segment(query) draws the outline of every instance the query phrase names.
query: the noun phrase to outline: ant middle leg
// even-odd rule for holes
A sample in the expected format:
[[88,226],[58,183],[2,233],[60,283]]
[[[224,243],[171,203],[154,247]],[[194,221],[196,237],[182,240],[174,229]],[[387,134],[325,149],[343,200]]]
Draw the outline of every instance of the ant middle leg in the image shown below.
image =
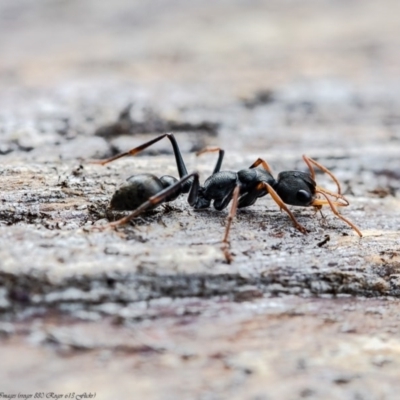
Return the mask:
[[248,168],[252,169],[258,167],[260,164],[263,168],[263,169],[270,173],[272,176],[273,174],[272,170],[269,164],[264,160],[260,158],[259,158]]

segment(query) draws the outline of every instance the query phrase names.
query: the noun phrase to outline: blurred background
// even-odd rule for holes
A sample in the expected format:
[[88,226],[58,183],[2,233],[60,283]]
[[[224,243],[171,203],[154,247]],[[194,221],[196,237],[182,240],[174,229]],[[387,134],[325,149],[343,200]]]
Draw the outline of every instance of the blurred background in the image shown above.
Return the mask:
[[[350,0],[303,0],[221,0],[212,2],[175,0],[130,1],[68,0],[4,1],[0,2],[0,113],[9,129],[3,126],[4,140],[34,149],[37,145],[53,145],[63,139],[49,131],[62,128],[67,138],[93,133],[102,124],[115,120],[118,114],[128,103],[133,102],[132,115],[139,120],[147,119],[142,110],[151,108],[160,118],[194,124],[207,122],[219,125],[219,143],[233,151],[255,152],[262,148],[284,152],[288,144],[310,153],[330,145],[330,150],[340,152],[376,144],[384,138],[399,138],[400,3],[396,0]],[[42,134],[39,139],[27,121],[39,121]],[[101,144],[91,142],[94,155],[102,155]],[[24,116],[24,123],[14,121],[10,115]],[[116,148],[127,146],[122,141]],[[64,157],[70,156],[66,149]]]
[[[357,302],[352,296],[398,296],[399,276],[398,228],[400,171],[400,0],[0,0],[0,172],[3,184],[0,215],[0,278],[0,309],[8,311],[1,329],[4,379],[0,390],[12,393],[52,390],[62,393],[96,391],[98,399],[128,398],[163,399],[289,399],[310,398],[362,400],[397,399],[400,358],[398,302],[372,299]],[[175,209],[150,216],[122,235],[81,230],[105,217],[105,209],[115,188],[135,171],[176,174],[169,143],[160,142],[141,157],[102,167],[78,163],[91,158],[109,157],[167,131],[175,131],[189,169],[198,169],[203,179],[211,173],[215,154],[196,160],[193,153],[206,145],[219,145],[226,150],[224,166],[236,170],[252,164],[258,156],[267,159],[275,171],[305,169],[302,153],[317,159],[335,173],[352,201],[345,214],[366,233],[361,242],[342,222],[329,213],[327,227],[308,210],[296,213],[311,231],[307,237],[294,232],[289,220],[264,201],[240,213],[233,229],[235,263],[224,264],[218,246],[226,214],[213,212],[196,213],[190,210],[183,196],[174,203]],[[273,388],[266,397],[265,384]]]
[[50,87],[64,82],[84,80],[119,79],[146,84],[174,85],[178,83],[198,86],[229,85],[232,93],[256,89],[261,85],[277,87],[297,79],[339,78],[351,80],[356,86],[371,81],[377,84],[398,73],[399,23],[398,2],[394,0],[375,1],[369,0],[278,1],[270,0],[220,0],[206,4],[202,1],[167,0],[137,1],[117,0],[112,2],[93,0],[63,0],[11,1],[3,0],[0,5],[1,25],[1,82],[3,86],[22,85],[33,87]]

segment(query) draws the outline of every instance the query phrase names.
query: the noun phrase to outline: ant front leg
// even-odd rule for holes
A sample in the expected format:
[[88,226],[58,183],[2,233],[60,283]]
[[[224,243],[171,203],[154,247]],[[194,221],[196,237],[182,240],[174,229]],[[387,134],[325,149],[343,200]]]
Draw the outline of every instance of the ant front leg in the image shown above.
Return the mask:
[[288,214],[294,225],[296,229],[298,229],[301,233],[306,234],[307,234],[307,229],[300,224],[297,220],[293,214],[288,208],[276,191],[273,189],[271,185],[266,182],[261,182],[257,187],[258,190],[266,189],[272,198],[280,208],[282,211],[282,209]]
[[272,176],[273,174],[272,170],[268,163],[264,160],[260,158],[259,158],[248,168],[252,169],[257,167],[260,165],[261,165],[263,169],[270,173]]
[[[336,216],[341,219],[346,223],[353,229],[354,229],[359,236],[362,237],[361,231],[350,221],[341,215],[339,213],[336,208],[337,207],[349,206],[349,202],[341,193],[341,189],[340,184],[338,180],[332,172],[321,164],[314,160],[304,155],[303,154],[303,159],[309,168],[312,179],[315,180],[315,172],[313,166],[314,165],[327,174],[328,174],[335,183],[337,187],[337,193],[332,192],[328,190],[317,185],[315,187],[315,193],[320,195],[326,199],[322,199],[318,198],[314,199],[311,205],[315,208],[320,211],[323,205],[328,205]],[[333,201],[327,196],[331,196],[337,200]]]
[[317,189],[316,193],[318,193],[325,197],[325,200],[323,200],[317,199],[313,201],[318,205],[322,205],[320,206],[327,204],[329,205],[333,213],[340,219],[346,223],[361,237],[363,236],[360,230],[349,220],[340,214],[337,210],[335,206],[343,206],[343,204],[331,201],[327,195],[322,191],[318,191]]

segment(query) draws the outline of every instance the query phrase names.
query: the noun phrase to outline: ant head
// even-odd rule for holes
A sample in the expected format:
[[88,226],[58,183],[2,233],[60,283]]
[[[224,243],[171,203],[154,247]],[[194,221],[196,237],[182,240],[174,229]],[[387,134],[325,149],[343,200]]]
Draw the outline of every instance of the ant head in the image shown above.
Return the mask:
[[309,173],[298,171],[284,171],[279,174],[274,188],[283,201],[285,203],[290,205],[307,207],[306,206],[311,206],[315,196],[316,184],[314,180],[311,177]]

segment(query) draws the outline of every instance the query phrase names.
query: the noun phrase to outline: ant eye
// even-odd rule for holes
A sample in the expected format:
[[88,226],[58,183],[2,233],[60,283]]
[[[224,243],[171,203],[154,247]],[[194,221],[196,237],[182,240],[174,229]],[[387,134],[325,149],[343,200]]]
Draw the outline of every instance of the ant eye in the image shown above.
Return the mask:
[[312,198],[312,197],[311,193],[305,190],[299,190],[296,195],[297,199],[302,202],[307,203],[311,202]]

